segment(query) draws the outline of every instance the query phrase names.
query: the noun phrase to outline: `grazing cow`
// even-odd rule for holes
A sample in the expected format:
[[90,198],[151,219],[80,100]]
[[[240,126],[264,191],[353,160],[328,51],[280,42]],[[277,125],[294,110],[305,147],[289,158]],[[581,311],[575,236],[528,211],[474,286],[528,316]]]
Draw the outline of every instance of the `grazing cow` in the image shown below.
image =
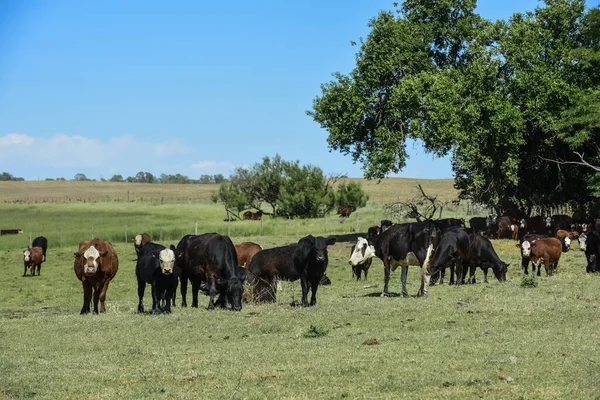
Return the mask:
[[46,238],[42,236],[40,236],[35,238],[32,242],[32,247],[38,247],[42,248],[43,252],[43,260],[45,263],[46,259],[46,255],[48,244],[48,242]]
[[585,250],[585,254],[587,262],[586,272],[590,273],[595,272],[600,272],[600,267],[598,264],[600,261],[600,233],[595,231],[589,233],[587,237],[587,245]]
[[259,244],[252,242],[243,242],[235,246],[236,253],[237,255],[238,265],[244,268],[248,268],[252,259],[256,253],[257,253],[263,249]]
[[463,284],[466,273],[464,267],[468,253],[469,247],[469,236],[464,228],[460,227],[454,227],[444,231],[441,235],[439,243],[435,251],[431,264],[431,274],[432,278],[431,282],[434,282],[433,277],[440,273],[440,284],[443,284],[446,267],[450,267],[450,285],[455,284],[454,275],[456,271],[456,284]]
[[555,236],[559,230],[570,231],[568,230],[573,230],[572,227],[574,223],[574,219],[566,215],[553,215],[550,219],[550,224],[549,231],[550,235]]
[[[363,262],[364,263],[359,263],[355,265],[353,265],[350,263],[352,267],[352,276],[354,277],[356,276],[357,281],[361,279],[361,273],[364,273],[364,277],[366,281],[367,279],[368,271],[372,263],[372,258],[368,258],[368,259]],[[350,256],[351,254],[351,257],[355,250],[356,246],[357,245],[353,245],[352,244]],[[371,237],[367,237],[369,238],[373,237],[372,235]]]
[[[192,286],[192,307],[198,307],[198,293],[202,283],[206,283],[206,287],[210,298],[208,306],[209,310],[215,309],[215,305],[225,308],[228,302],[234,310],[239,311],[243,308],[241,301],[245,276],[243,269],[238,266],[235,248],[230,238],[216,233],[207,233],[200,235],[187,235],[182,238],[176,249],[176,265],[181,268],[181,286],[182,306],[187,307],[187,284],[190,279]],[[214,298],[218,293],[219,295],[216,304]]]
[[540,276],[541,264],[543,261],[547,277],[551,276],[556,270],[562,251],[562,246],[559,240],[555,238],[541,238],[543,239],[532,240],[530,248],[530,257],[534,270],[537,265],[538,270],[536,275]]
[[380,227],[376,225],[369,228],[368,229],[367,234],[367,238],[370,238],[379,235],[382,231]]
[[140,250],[136,266],[136,274],[138,285],[138,295],[139,299],[138,308],[138,313],[144,313],[143,299],[146,285],[150,283],[152,290],[152,311],[170,313],[171,311],[171,302],[174,298],[178,283],[179,276],[181,275],[181,269],[175,265],[175,247],[167,248],[159,244],[148,242]]
[[134,246],[136,253],[136,255],[139,255],[139,252],[142,247],[146,244],[150,242],[151,242],[151,236],[146,233],[136,235],[133,239],[134,241]]
[[26,276],[27,268],[30,268],[30,272],[31,276],[34,276],[36,267],[37,267],[37,275],[40,276],[41,265],[43,261],[43,251],[41,247],[31,247],[23,250],[24,270],[23,276]]
[[470,270],[469,273],[469,283],[476,283],[475,274],[476,268],[479,267],[484,271],[484,282],[489,283],[487,278],[489,268],[491,267],[496,279],[501,282],[506,281],[506,274],[510,264],[506,264],[499,258],[492,245],[491,241],[487,238],[477,234],[469,234],[469,250],[467,258]]
[[22,234],[24,230],[20,229],[3,229],[5,230],[0,230],[0,236],[18,234]]
[[341,216],[340,217],[348,218],[351,214],[352,213],[352,209],[348,207],[346,207],[338,209],[337,214]]
[[392,226],[394,225],[392,221],[390,220],[381,220],[380,223],[380,229],[381,227],[380,233],[382,233],[384,232]]
[[442,231],[446,229],[452,228],[455,227],[465,227],[465,223],[464,219],[448,218],[444,219],[432,220],[427,221],[433,223],[436,227],[438,229]]
[[255,212],[249,211],[247,211],[243,213],[243,219],[246,220],[261,220],[262,218],[263,212],[260,210],[259,210]]
[[401,277],[402,285],[402,295],[407,297],[406,281],[409,265],[421,266],[421,285],[417,296],[427,296],[427,289],[430,279],[430,265],[434,250],[439,240],[440,231],[431,222],[420,222],[394,225],[383,233],[370,239],[359,237],[354,251],[350,258],[349,262],[353,266],[363,263],[368,259],[376,256],[384,262],[384,288],[381,296],[389,295],[388,287],[390,276],[390,270],[396,270],[398,266],[402,267]]
[[[78,251],[74,253],[75,258],[74,265],[74,271],[77,277],[82,283],[84,294],[84,301],[80,314],[90,313],[90,305],[92,298],[92,289],[93,291],[94,313],[105,312],[105,300],[106,294],[109,284],[116,274],[118,270],[118,256],[110,242],[101,240],[96,238],[96,239],[81,242]],[[100,310],[98,310],[98,300],[101,303]]]
[[[298,243],[264,250],[256,254],[251,263],[249,269],[250,282],[258,301],[276,302],[275,289],[277,280],[295,281],[301,279],[302,297],[301,302],[302,306],[316,306],[316,291],[328,265],[328,246],[335,244],[336,238],[315,237],[309,235],[300,239]],[[307,300],[309,288],[312,292],[310,305]]]
[[[516,245],[520,249],[522,261],[521,265],[523,270],[526,275],[528,274],[528,268],[530,260],[531,250],[531,243],[535,240],[544,238],[548,238],[548,236],[543,234],[526,234],[521,238],[520,243]],[[535,272],[535,266],[533,270]]]

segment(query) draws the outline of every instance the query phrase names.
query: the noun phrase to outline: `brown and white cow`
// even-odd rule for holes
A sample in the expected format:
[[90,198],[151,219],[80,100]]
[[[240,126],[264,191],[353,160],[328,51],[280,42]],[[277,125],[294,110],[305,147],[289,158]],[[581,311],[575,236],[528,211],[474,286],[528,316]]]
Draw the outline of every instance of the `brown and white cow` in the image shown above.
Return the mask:
[[563,252],[567,252],[570,248],[571,242],[579,237],[579,236],[578,232],[571,232],[564,230],[558,230],[556,233],[556,238],[560,240],[562,245],[563,245]]
[[[538,268],[537,275],[540,276],[541,265],[543,262],[546,272],[546,276],[550,276],[557,270],[557,266],[562,252],[562,245],[559,239],[553,238],[545,238],[532,241],[528,250],[529,256],[534,268]],[[523,242],[522,246],[525,246],[527,242]]]
[[145,233],[143,233],[135,236],[133,240],[134,240],[134,247],[137,255],[142,247],[146,244],[150,242],[151,242],[151,238],[149,234]]
[[251,261],[255,254],[262,250],[262,248],[259,244],[252,242],[243,242],[235,246],[237,257],[238,263],[241,267],[246,268],[249,266]]
[[256,211],[258,212],[247,211],[243,213],[243,219],[246,220],[261,220],[262,218],[263,212],[260,210]]
[[[84,300],[80,314],[90,313],[90,306],[93,290],[94,313],[105,312],[105,299],[107,290],[110,282],[114,277],[118,270],[118,256],[111,243],[96,238],[88,241],[82,241],[79,246],[79,250],[75,252],[74,271],[77,277],[82,283],[84,294]],[[100,310],[98,310],[98,300],[101,303]]]
[[41,265],[43,261],[43,249],[40,247],[31,247],[23,250],[24,270],[23,276],[26,276],[27,270],[29,267],[31,276],[34,276],[36,267],[37,267],[37,274],[39,277],[40,273]]

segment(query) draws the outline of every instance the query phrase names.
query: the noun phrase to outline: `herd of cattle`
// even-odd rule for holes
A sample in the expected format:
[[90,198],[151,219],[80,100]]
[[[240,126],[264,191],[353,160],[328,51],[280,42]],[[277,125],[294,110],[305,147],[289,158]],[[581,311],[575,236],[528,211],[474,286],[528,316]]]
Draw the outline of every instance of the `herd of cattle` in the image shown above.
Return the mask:
[[[478,267],[483,270],[485,283],[490,267],[498,281],[504,281],[509,266],[498,257],[489,238],[512,238],[518,240],[522,259],[522,270],[527,274],[530,261],[540,276],[542,263],[547,276],[551,276],[556,270],[562,252],[569,249],[571,240],[577,239],[581,250],[585,251],[588,272],[596,272],[600,253],[600,219],[583,222],[574,221],[569,217],[560,215],[544,219],[540,217],[519,220],[509,217],[501,217],[496,221],[492,218],[472,218],[468,229],[462,219],[443,219],[412,223],[394,224],[388,220],[381,221],[381,225],[369,228],[366,238],[360,237],[352,248],[349,261],[356,279],[366,278],[373,258],[380,258],[384,265],[384,287],[382,296],[390,295],[388,286],[391,272],[401,267],[402,296],[408,296],[406,284],[409,266],[419,266],[421,273],[421,284],[417,296],[427,296],[429,286],[444,282],[446,270],[450,269],[449,284],[475,283],[475,272]],[[188,280],[192,289],[192,307],[198,307],[198,295],[201,290],[209,296],[208,309],[230,307],[234,310],[241,310],[245,281],[251,298],[258,302],[275,302],[278,280],[301,281],[301,306],[315,305],[318,286],[330,282],[325,275],[328,263],[328,246],[335,244],[336,238],[316,237],[309,235],[290,245],[266,249],[253,242],[246,242],[234,245],[229,237],[214,233],[184,236],[176,246],[167,247],[151,241],[151,237],[145,233],[134,237],[134,246],[137,254],[136,273],[139,299],[138,312],[144,312],[143,299],[146,285],[151,284],[152,311],[170,313],[175,304],[176,290],[180,283],[181,305],[187,307]],[[104,312],[107,288],[119,269],[118,255],[110,242],[96,239],[81,242],[75,255],[74,272],[82,283],[84,295],[82,314],[91,312],[91,301],[95,313]],[[31,246],[23,251],[24,277],[29,267],[32,275],[40,275],[41,264],[46,260],[47,240],[42,236],[34,239]]]

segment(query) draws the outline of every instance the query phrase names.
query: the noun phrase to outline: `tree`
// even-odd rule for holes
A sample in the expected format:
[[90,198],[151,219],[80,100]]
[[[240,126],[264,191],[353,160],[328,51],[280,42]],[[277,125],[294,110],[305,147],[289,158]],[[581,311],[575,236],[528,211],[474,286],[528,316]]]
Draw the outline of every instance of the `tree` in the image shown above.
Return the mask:
[[359,208],[365,206],[368,200],[368,196],[362,189],[360,183],[354,182],[347,183],[343,183],[338,186],[335,197],[335,204],[338,209],[345,208],[350,208],[354,212]]
[[112,176],[109,181],[112,182],[124,182],[122,175],[118,174],[116,174]]
[[214,183],[213,177],[211,175],[207,175],[205,174],[200,176],[199,181],[200,184],[209,184]]
[[248,207],[248,202],[244,194],[241,190],[238,182],[232,181],[234,182],[222,182],[218,191],[212,195],[212,201],[215,203],[219,202],[223,204],[227,213],[228,219],[230,219],[231,214],[240,220],[239,213]]
[[221,184],[225,179],[223,175],[221,174],[215,174],[212,179],[212,183],[213,182],[217,184]]
[[77,173],[74,177],[74,180],[77,181],[89,181],[85,174],[81,173]]
[[[567,159],[575,150],[589,155],[597,140],[597,92],[600,79],[598,44],[598,9],[585,10],[584,0],[547,0],[545,6],[524,14],[515,14],[507,21],[491,22],[475,14],[475,0],[406,0],[397,12],[383,12],[370,21],[371,31],[360,47],[355,68],[347,75],[336,73],[332,82],[322,85],[322,94],[314,100],[313,108],[307,113],[329,131],[328,143],[331,148],[351,155],[355,161],[362,162],[366,178],[382,178],[403,168],[406,161],[406,138],[421,139],[427,151],[439,156],[451,154],[456,183],[462,197],[495,206],[499,213],[514,207],[530,211],[534,207],[547,207],[559,204],[593,201],[593,174],[583,174],[574,165],[561,165],[547,160]],[[583,107],[590,112],[581,114]]]
[[135,178],[138,183],[157,183],[157,180],[151,173],[147,172],[138,172]]
[[265,214],[271,214],[262,209],[262,202],[266,203],[271,207],[273,216],[277,214],[278,200],[280,197],[281,187],[284,177],[284,163],[278,154],[272,159],[268,157],[263,157],[262,163],[255,163],[250,169],[242,168],[237,168],[231,176],[231,180],[238,183],[241,191],[245,194],[249,206],[261,211]]
[[11,174],[7,172],[2,172],[0,175],[0,181],[23,181],[24,179],[25,178],[17,177],[16,177]]

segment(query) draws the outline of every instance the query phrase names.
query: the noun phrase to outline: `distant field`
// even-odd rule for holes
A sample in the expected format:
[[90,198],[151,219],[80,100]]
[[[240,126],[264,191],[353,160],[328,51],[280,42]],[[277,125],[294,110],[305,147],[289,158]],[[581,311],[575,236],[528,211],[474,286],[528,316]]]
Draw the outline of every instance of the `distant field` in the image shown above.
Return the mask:
[[[153,184],[94,182],[47,181],[28,181],[24,182],[0,182],[0,203],[61,203],[84,202],[137,202],[153,204],[209,204],[211,196],[219,187],[214,184]],[[357,178],[349,181],[360,182],[363,188],[369,195],[371,204],[380,204],[413,198],[417,193],[416,184],[420,183],[428,194],[438,195],[441,201],[454,200],[457,196],[457,192],[453,187],[453,179],[437,180],[424,180],[397,178],[391,178],[383,180],[379,183]],[[349,180],[339,180],[340,183]]]

